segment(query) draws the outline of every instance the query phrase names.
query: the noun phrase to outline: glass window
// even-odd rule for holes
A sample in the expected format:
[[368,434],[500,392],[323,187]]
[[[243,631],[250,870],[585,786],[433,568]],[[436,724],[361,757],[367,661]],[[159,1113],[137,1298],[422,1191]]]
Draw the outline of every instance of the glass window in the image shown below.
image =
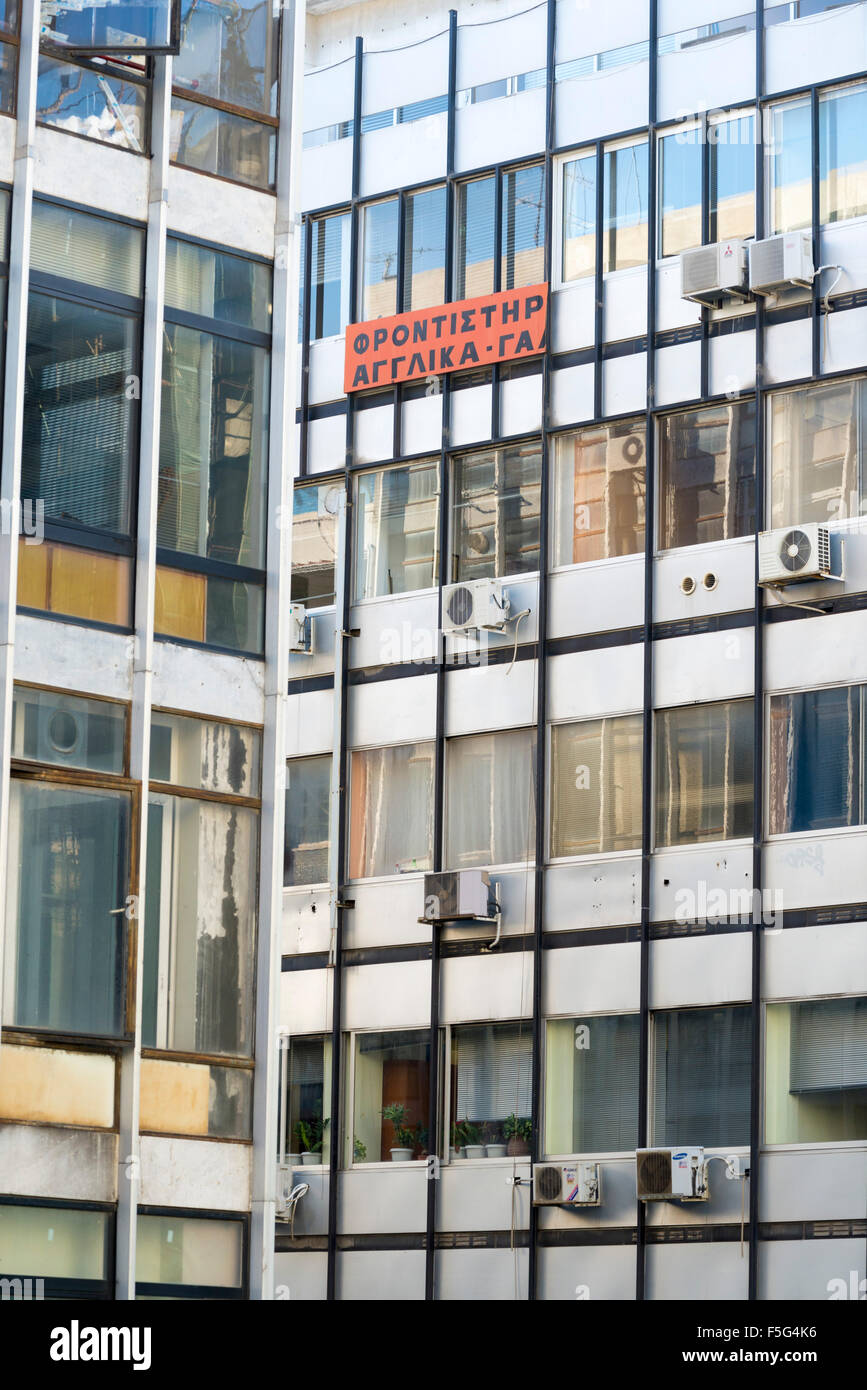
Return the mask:
[[358,478],[356,494],[355,583],[355,601],[433,587],[438,582],[438,544],[439,467],[437,463],[420,463],[363,474]]
[[126,707],[103,700],[83,698],[16,685],[13,695],[12,757],[48,764],[73,767],[108,773],[123,774],[125,766]]
[[751,1009],[748,1004],[729,1007],[682,1010],[658,1013],[653,1016],[653,1145],[697,1145],[709,1148],[749,1143],[751,1054]]
[[140,1125],[141,1132],[162,1133],[217,1138],[246,1139],[252,1136],[252,1095],[253,1071],[248,1069],[143,1057],[141,1064]]
[[338,484],[312,484],[295,488],[293,496],[293,517],[291,601],[302,603],[307,609],[333,605],[335,601],[335,568],[337,544],[337,502]]
[[154,631],[182,642],[199,643],[229,651],[256,655],[262,653],[264,637],[264,592],[260,583],[239,582],[205,574],[183,571],[159,565],[156,570]]
[[535,821],[536,730],[517,729],[448,740],[446,766],[446,868],[453,869],[526,862],[535,859]]
[[176,40],[177,0],[111,0],[107,5],[106,0],[53,0],[50,4],[42,4],[42,38],[63,47],[100,52],[124,49],[133,52],[170,52]]
[[218,322],[270,333],[272,277],[270,266],[247,258],[201,246],[170,235],[166,242],[166,274],[165,303],[168,308],[203,316]]
[[349,874],[351,879],[384,876],[432,868],[433,847],[433,744],[419,743],[351,753],[350,791]]
[[657,772],[656,839],[657,847],[750,837],[753,832],[753,703],[752,699],[709,704],[659,711],[656,716],[656,762]]
[[[353,1157],[353,1162],[406,1161],[423,1157],[429,1147],[428,1129],[430,1073],[430,1033],[426,1030],[358,1034],[354,1040]],[[429,1149],[436,1151],[432,1140]]]
[[771,108],[770,176],[771,188],[771,234],[812,227],[812,193],[811,177],[812,163],[811,114],[809,98]]
[[867,84],[862,83],[857,85],[819,94],[819,144],[820,220],[823,225],[865,215],[867,211],[867,153],[862,136],[867,122]]
[[527,1129],[531,1112],[532,1058],[532,1024],[528,1021],[515,1023],[470,1025],[452,1028],[449,1077],[450,1147],[452,1158],[506,1157],[509,1151],[529,1152]]
[[175,94],[172,99],[171,159],[179,165],[259,188],[273,187],[276,159],[276,129],[272,126],[204,104],[185,100]]
[[825,523],[857,516],[866,509],[867,494],[867,382],[862,378],[800,388],[793,391],[772,394],[769,401],[771,462],[771,527],[778,527],[807,522]]
[[386,201],[366,206],[363,210],[362,235],[362,322],[397,313],[398,237],[398,199],[393,198]]
[[125,944],[130,886],[130,798],[128,793],[13,779],[11,786],[7,913],[12,928],[5,952],[6,1016],[10,1024],[80,1034],[119,1036],[124,1032],[124,998]]
[[457,241],[456,300],[475,298],[492,292],[494,287],[495,233],[495,194],[496,182],[494,176],[488,176],[458,185],[457,196]]
[[287,762],[285,803],[284,886],[325,883],[328,879],[328,855],[329,847],[331,754],[295,759]]
[[[290,1041],[288,1056],[288,1089],[286,1149],[287,1161],[328,1164],[330,1159],[331,1040],[326,1038],[297,1037]],[[362,1162],[365,1156],[356,1144],[355,1160]]]
[[5,1043],[0,1046],[0,1119],[36,1124],[67,1125],[109,1130],[117,1126],[116,1105],[117,1073],[114,1055],[95,1051],[75,1050],[69,1047],[46,1047],[41,1039],[34,1044],[16,1045]]
[[203,1054],[248,1056],[252,1053],[258,851],[258,812],[246,807],[152,793],[149,802],[143,993],[143,1045],[150,1047]]
[[827,688],[770,696],[770,749],[769,834],[781,834],[867,824],[867,685]]
[[166,1286],[196,1287],[203,1292],[207,1289],[240,1291],[244,1282],[244,1224],[241,1220],[211,1219],[176,1215],[139,1215],[137,1223],[136,1272],[137,1293],[166,1295]]
[[648,153],[647,139],[606,151],[603,196],[603,270],[607,272],[645,264],[647,259]]
[[268,422],[268,352],[264,348],[169,323],[165,325],[157,537],[158,547],[259,569],[264,565]]
[[753,533],[755,526],[755,404],[752,399],[728,405],[713,406],[663,417],[660,428],[660,549],[711,543]]
[[536,572],[539,568],[541,463],[541,448],[537,441],[460,456],[453,462],[454,498],[452,510],[452,581],[499,577]]
[[32,271],[77,282],[84,285],[136,298],[143,294],[144,258],[144,232],[141,228],[36,199],[33,205],[33,222],[30,263]]
[[675,132],[659,138],[661,220],[660,255],[666,257],[678,255],[684,251],[702,245],[702,164],[703,132],[700,127],[680,128]]
[[98,551],[45,541],[41,544],[29,545],[23,538],[19,545],[17,603],[19,608],[74,616],[84,621],[128,628],[131,618],[132,562],[123,556],[102,554]]
[[446,188],[441,186],[418,193],[405,195],[404,286],[403,311],[417,310],[437,306],[445,302],[445,252]]
[[553,1019],[547,1023],[546,1050],[545,1153],[561,1155],[634,1151],[638,1140],[639,1033],[640,1023],[637,1015]]
[[709,231],[711,243],[736,238],[753,237],[755,230],[755,120],[751,115],[710,123],[708,129],[709,151]]
[[502,208],[501,289],[505,290],[540,283],[544,278],[545,214],[544,189],[544,165],[536,164],[505,172],[502,176]]
[[645,504],[645,421],[639,420],[594,425],[554,437],[555,482],[553,528],[553,563],[556,567],[644,552]]
[[112,1218],[109,1212],[37,1205],[29,1206],[1,1202],[0,1207],[0,1275],[14,1277],[98,1281],[107,1280],[109,1273],[109,1242],[112,1231]]
[[351,217],[347,212],[333,216],[315,219],[308,224],[312,238],[311,259],[311,306],[310,341],[343,334],[350,318],[349,294]]
[[597,175],[595,154],[587,154],[566,162],[562,165],[563,239],[561,278],[566,282],[594,274],[596,257],[596,221]]
[[175,87],[186,89],[201,97],[210,98],[265,114],[276,115],[276,88],[279,60],[279,13],[271,0],[232,0],[232,4],[200,4],[198,0],[181,0],[181,50],[172,63],[172,80]]
[[[13,115],[15,107],[16,74],[17,64],[17,48],[4,41],[0,45],[0,111]],[[14,29],[17,18],[15,10],[7,7],[7,20],[6,24],[0,18],[0,29]]]
[[84,65],[78,66],[41,54],[39,60],[35,119],[40,123],[140,154],[148,154],[148,87],[127,70],[101,63],[99,71]]
[[554,858],[636,849],[641,847],[642,715],[634,715],[553,726],[551,733],[552,779],[550,857]]
[[770,1144],[816,1143],[867,1140],[867,998],[856,998],[769,1004],[766,1011],[765,1076],[765,1141]]
[[151,714],[150,779],[193,789],[247,797],[259,797],[260,790],[261,733],[252,727],[168,714],[156,710]]

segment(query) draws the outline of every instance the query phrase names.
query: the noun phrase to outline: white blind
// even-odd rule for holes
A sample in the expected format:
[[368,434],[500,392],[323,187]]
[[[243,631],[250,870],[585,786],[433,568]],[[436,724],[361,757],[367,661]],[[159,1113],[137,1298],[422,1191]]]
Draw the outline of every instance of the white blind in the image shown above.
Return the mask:
[[33,205],[31,264],[33,270],[136,297],[143,294],[143,230],[113,220],[36,200]]
[[867,1086],[867,998],[853,1000],[813,1001],[793,1004],[790,1042],[790,1092],[834,1091]]
[[457,1070],[456,1113],[453,1118],[458,1121],[466,1118],[476,1122],[501,1121],[514,1112],[519,1118],[529,1116],[531,1109],[532,1036],[529,1022],[524,1024],[487,1025],[455,1029],[452,1034]]

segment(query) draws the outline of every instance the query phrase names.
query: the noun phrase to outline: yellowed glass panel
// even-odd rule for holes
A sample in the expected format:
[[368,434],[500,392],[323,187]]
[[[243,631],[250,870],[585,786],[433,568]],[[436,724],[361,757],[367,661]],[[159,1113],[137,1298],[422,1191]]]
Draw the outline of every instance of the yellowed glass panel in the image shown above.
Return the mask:
[[37,545],[27,545],[23,537],[19,545],[18,605],[97,622],[126,627],[130,619],[131,561],[125,558],[48,542]]
[[0,1119],[106,1128],[112,1128],[115,1121],[115,1059],[110,1055],[8,1044],[0,1047]]
[[206,581],[205,576],[159,567],[156,572],[155,613],[155,632],[185,640],[201,642],[205,641],[205,619]]
[[144,1131],[207,1135],[209,1130],[209,1109],[210,1067],[202,1064],[143,1059],[141,1065],[140,1127]]

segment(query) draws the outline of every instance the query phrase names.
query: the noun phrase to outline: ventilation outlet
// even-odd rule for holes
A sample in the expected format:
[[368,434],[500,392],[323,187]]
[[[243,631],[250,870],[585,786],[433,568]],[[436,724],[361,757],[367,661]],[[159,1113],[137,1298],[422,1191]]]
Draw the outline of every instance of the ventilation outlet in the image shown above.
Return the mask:
[[696,591],[696,580],[691,576],[685,576],[682,580],[680,586],[681,590],[685,595],[690,596]]
[[708,591],[714,590],[718,585],[718,576],[712,572],[707,572],[703,578],[703,587]]
[[561,1195],[562,1185],[562,1173],[559,1167],[549,1166],[536,1169],[535,1181],[538,1194],[543,1200],[551,1202],[558,1201]]

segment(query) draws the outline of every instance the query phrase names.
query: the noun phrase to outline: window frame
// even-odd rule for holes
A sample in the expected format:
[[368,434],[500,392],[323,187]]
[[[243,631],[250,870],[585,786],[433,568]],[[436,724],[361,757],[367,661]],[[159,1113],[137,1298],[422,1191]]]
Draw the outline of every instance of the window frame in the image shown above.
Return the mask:
[[[503,291],[502,266],[507,254],[505,243],[505,226],[502,214],[504,190],[504,178],[528,168],[539,168],[542,172],[542,188],[543,212],[545,201],[545,164],[543,159],[524,157],[498,164],[457,179],[455,187],[453,218],[454,265],[452,271],[451,300],[457,304],[481,296],[465,294],[459,299],[458,292],[461,276],[466,280],[466,266],[461,271],[460,258],[460,208],[461,190],[474,183],[489,179],[493,180],[493,228],[492,289],[481,297]],[[551,229],[545,226],[540,248],[544,252]],[[555,176],[555,194],[558,181]],[[556,169],[556,160],[552,167]]]
[[[83,1201],[50,1197],[22,1196],[0,1193],[0,1207],[18,1207],[87,1212],[103,1214],[107,1217],[105,1225],[105,1253],[106,1277],[101,1280],[45,1276],[44,1287],[49,1299],[100,1301],[115,1301],[116,1226],[117,1204],[92,1200]],[[43,1276],[23,1274],[19,1277],[37,1279]],[[10,1274],[3,1277],[17,1277]]]
[[[440,480],[439,475],[440,459],[435,456],[413,457],[409,459],[388,463],[384,465],[362,466],[352,471],[352,506],[354,510],[352,573],[348,578],[351,584],[351,600],[353,608],[375,604],[390,603],[414,597],[437,594],[439,590],[439,569],[442,538],[442,516]],[[429,585],[417,588],[410,588],[392,593],[362,596],[359,592],[360,535],[362,511],[360,500],[360,488],[362,479],[402,470],[409,474],[416,468],[426,468],[436,473],[436,491],[430,500],[434,503],[436,511],[434,529],[434,551],[432,559],[433,582]]]
[[[756,515],[758,511],[758,496],[755,453],[753,461],[753,491],[754,527],[740,535],[679,546],[662,547],[662,530],[664,522],[663,461],[663,435],[665,423],[669,420],[727,408],[731,413],[751,402],[755,413],[758,403],[754,392],[745,392],[733,400],[709,398],[697,404],[671,408],[667,406],[654,415],[653,423],[654,437],[654,518],[645,518],[645,524],[653,526],[653,552],[655,560],[670,556],[694,556],[705,551],[716,553],[720,548],[754,541]],[[766,506],[770,508],[770,493],[772,469],[769,465],[766,470]],[[771,412],[767,405],[763,405],[767,422],[766,449],[769,448]],[[763,397],[763,402],[773,393],[769,391]],[[730,471],[732,461],[731,455],[727,464]]]
[[396,882],[421,877],[433,870],[421,868],[399,873],[353,877],[351,873],[352,831],[353,757],[358,754],[385,752],[401,748],[427,748],[431,750],[431,780],[429,808],[431,832],[431,857],[433,862],[436,856],[434,813],[435,809],[434,754],[436,739],[429,737],[391,743],[359,744],[348,748],[344,814],[347,820],[345,843],[345,864],[343,870],[347,883],[352,885]]
[[251,1246],[249,1213],[235,1211],[177,1207],[172,1208],[139,1203],[135,1209],[136,1223],[141,1216],[174,1218],[180,1221],[186,1219],[231,1222],[241,1226],[241,1260],[242,1280],[239,1289],[222,1286],[158,1283],[135,1280],[136,1295],[146,1293],[154,1297],[169,1298],[174,1301],[186,1301],[204,1299],[219,1301],[248,1301],[250,1294],[250,1260]]
[[641,707],[630,710],[621,710],[601,715],[548,719],[546,730],[546,766],[549,771],[546,800],[548,804],[545,819],[544,863],[546,867],[565,865],[576,865],[641,858],[641,845],[633,849],[619,849],[604,851],[592,851],[585,855],[573,855],[553,857],[551,852],[553,825],[554,799],[554,743],[553,732],[555,728],[569,728],[584,724],[601,723],[607,720],[612,722],[645,715],[645,711]]
[[[583,284],[593,284],[595,280],[595,269],[599,249],[599,229],[597,223],[597,213],[599,193],[599,155],[598,142],[592,142],[557,154],[552,161],[552,219],[554,230],[551,264],[551,291],[574,288]],[[596,161],[596,200],[593,213],[594,269],[585,275],[567,279],[563,273],[566,246],[565,225],[565,205],[564,189],[567,165],[591,156]]]
[[[672,711],[690,710],[712,705],[755,704],[755,694],[750,694],[695,701],[689,704],[659,706],[646,713],[652,718],[650,771],[651,785],[651,813],[650,836],[652,855],[675,853],[697,853],[717,845],[726,846],[752,845],[754,841],[755,823],[751,835],[712,840],[705,839],[669,844],[658,844],[656,830],[661,786],[658,758],[659,726],[659,716]],[[755,822],[755,806],[753,801],[753,821]],[[755,761],[756,751],[753,745],[753,758]]]
[[[543,1015],[544,1027],[542,1051],[540,1062],[540,1107],[538,1121],[540,1162],[568,1162],[590,1158],[595,1161],[634,1158],[635,1149],[616,1151],[589,1151],[579,1154],[557,1154],[548,1152],[545,1143],[548,1121],[547,1106],[548,1056],[548,1028],[550,1023],[564,1021],[574,1022],[579,1019],[636,1017],[640,1020],[640,1008],[599,1010],[581,1015],[560,1012]],[[640,1085],[640,1061],[639,1057],[636,1078]],[[636,1126],[640,1129],[639,1123],[640,1115],[636,1108]],[[651,1104],[649,1084],[648,1091],[648,1104]],[[652,1054],[648,1053],[648,1066]]]
[[864,992],[855,994],[819,995],[790,995],[769,997],[761,1001],[761,1026],[760,1053],[758,1061],[759,1076],[760,1138],[762,1151],[773,1153],[826,1153],[830,1150],[834,1152],[867,1152],[867,1139],[806,1141],[768,1142],[767,1134],[768,1077],[767,1012],[769,1006],[789,1005],[801,1003],[822,1003],[865,998]]
[[[389,1160],[370,1160],[356,1161],[354,1155],[355,1125],[357,1039],[364,1036],[384,1034],[421,1034],[427,1039],[429,1051],[428,1064],[430,1069],[432,1061],[430,1054],[430,1027],[368,1027],[347,1030],[342,1036],[343,1056],[342,1075],[344,1079],[340,1120],[340,1150],[338,1154],[338,1166],[342,1171],[365,1170],[384,1172],[405,1170],[418,1171],[427,1167],[428,1158],[412,1159],[396,1164]],[[437,1074],[437,1132],[433,1148],[428,1147],[428,1156],[441,1153],[443,1138],[449,1131],[443,1127],[443,1109],[442,1098],[445,1082],[444,1061],[449,1055],[445,1048],[446,1026],[440,1026],[437,1036],[438,1057]],[[309,1165],[312,1172],[322,1172],[328,1165]]]
[[865,784],[862,788],[862,797],[867,805],[867,681],[842,681],[835,679],[826,683],[808,686],[801,685],[766,688],[763,693],[764,756],[763,779],[763,841],[770,845],[797,843],[819,839],[824,841],[831,837],[867,834],[867,815],[865,820],[853,825],[771,833],[770,826],[772,783],[771,749],[771,699],[781,696],[808,694],[834,690],[862,690],[866,726],[861,729],[862,758],[865,771]]

